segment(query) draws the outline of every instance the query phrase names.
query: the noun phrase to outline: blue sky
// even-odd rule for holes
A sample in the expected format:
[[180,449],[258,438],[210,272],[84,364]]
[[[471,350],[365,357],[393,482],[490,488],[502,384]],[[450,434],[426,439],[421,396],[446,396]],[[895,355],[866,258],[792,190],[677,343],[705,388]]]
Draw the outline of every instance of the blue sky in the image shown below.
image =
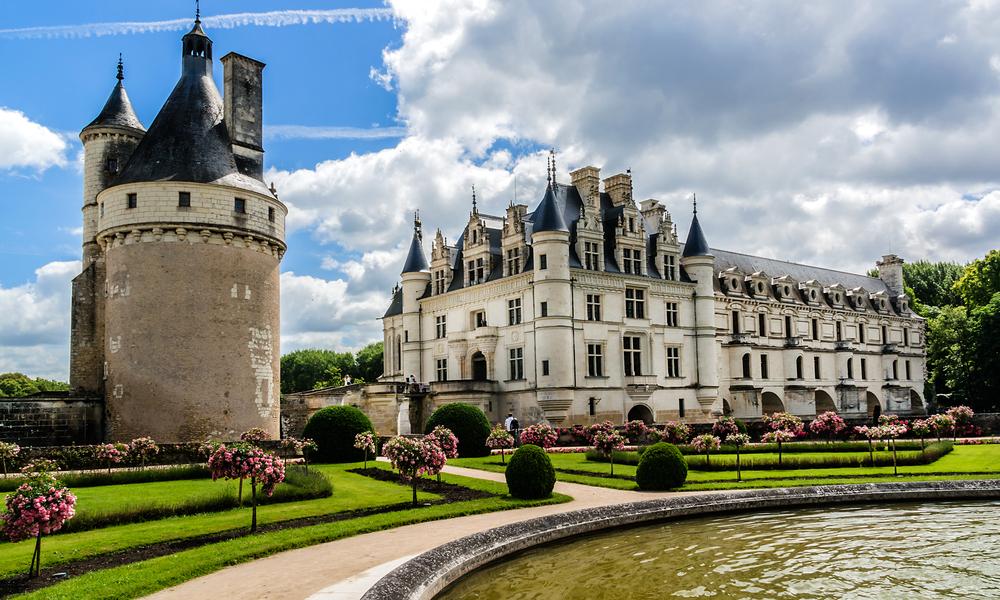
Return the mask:
[[[497,213],[514,197],[534,205],[544,180],[545,150],[557,148],[560,180],[573,168],[593,163],[606,175],[632,168],[637,197],[663,200],[683,235],[690,220],[689,195],[697,190],[702,224],[713,247],[861,272],[890,250],[908,259],[969,261],[998,245],[1000,220],[1000,10],[997,2],[790,1],[608,4],[597,0],[462,0],[370,2],[207,0],[201,10],[218,58],[233,50],[266,62],[264,100],[267,174],[289,207],[289,249],[282,264],[282,350],[313,346],[352,350],[381,337],[379,321],[408,243],[412,210],[420,208],[426,230],[456,238],[468,215],[471,184],[477,185],[482,210]],[[180,38],[193,14],[193,2],[169,0],[83,2],[41,0],[5,4],[0,26],[4,84],[0,89],[0,208],[0,369],[64,378],[67,373],[69,282],[78,271],[81,188],[78,131],[98,113],[113,85],[118,52],[125,56],[126,86],[140,119],[148,126],[179,76]]]

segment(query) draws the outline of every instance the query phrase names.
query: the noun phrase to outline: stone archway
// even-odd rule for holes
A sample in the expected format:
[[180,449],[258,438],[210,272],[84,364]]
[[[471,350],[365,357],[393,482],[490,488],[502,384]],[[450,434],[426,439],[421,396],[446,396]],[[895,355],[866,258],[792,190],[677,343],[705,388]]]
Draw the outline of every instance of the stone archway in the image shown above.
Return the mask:
[[471,370],[472,380],[479,381],[486,381],[488,378],[488,371],[486,358],[482,352],[476,351],[471,358]]
[[637,420],[643,421],[647,425],[651,425],[654,421],[654,416],[651,410],[646,406],[642,404],[637,404],[628,411],[627,418],[628,421]]
[[772,392],[763,392],[761,399],[762,414],[769,415],[778,412],[784,412],[785,410],[783,403],[779,396]]
[[722,402],[723,404],[723,415],[728,416],[732,415],[733,411],[730,404],[728,400],[724,398]]
[[816,414],[819,415],[826,412],[837,412],[833,398],[826,392],[822,390],[815,390],[815,406]]
[[878,418],[882,413],[882,409],[881,404],[877,396],[872,391],[867,391],[866,396],[867,412],[869,417],[873,422],[877,422]]
[[920,395],[916,390],[911,388],[910,391],[910,410],[922,414],[926,414],[926,410],[922,399]]

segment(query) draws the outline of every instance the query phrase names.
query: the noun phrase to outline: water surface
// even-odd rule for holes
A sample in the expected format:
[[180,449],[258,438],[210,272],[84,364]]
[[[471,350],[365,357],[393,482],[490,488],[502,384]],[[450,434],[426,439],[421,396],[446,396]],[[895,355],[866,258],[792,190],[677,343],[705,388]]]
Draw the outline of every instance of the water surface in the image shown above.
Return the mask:
[[1000,501],[978,502],[912,503],[824,508],[698,518],[605,533],[533,549],[468,575],[437,597],[441,600],[649,600],[666,598],[815,599],[838,598],[875,599],[1000,599]]

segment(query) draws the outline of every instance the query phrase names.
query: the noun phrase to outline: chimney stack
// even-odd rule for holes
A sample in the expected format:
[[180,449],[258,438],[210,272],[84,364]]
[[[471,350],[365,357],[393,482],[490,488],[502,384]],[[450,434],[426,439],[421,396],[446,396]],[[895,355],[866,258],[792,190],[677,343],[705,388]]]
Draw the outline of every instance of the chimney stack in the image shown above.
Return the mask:
[[244,174],[262,180],[263,174],[262,103],[262,72],[266,64],[251,58],[232,52],[221,58],[224,69],[224,118],[239,171]]
[[620,173],[604,179],[605,192],[611,197],[612,203],[616,206],[620,206],[630,200],[631,186],[632,182],[631,174],[625,173]]

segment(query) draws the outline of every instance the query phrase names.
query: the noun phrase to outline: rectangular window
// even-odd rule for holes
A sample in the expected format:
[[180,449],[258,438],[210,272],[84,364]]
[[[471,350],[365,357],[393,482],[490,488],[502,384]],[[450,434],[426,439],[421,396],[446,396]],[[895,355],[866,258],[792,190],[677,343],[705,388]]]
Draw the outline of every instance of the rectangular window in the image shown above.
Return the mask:
[[841,321],[837,321],[835,326],[836,330],[836,340],[838,341],[842,341],[842,323]]
[[509,325],[516,325],[522,323],[522,307],[520,298],[516,298],[508,300],[508,319]]
[[853,360],[852,358],[848,358],[847,363],[847,378],[849,379],[853,379]]
[[639,336],[625,336],[623,339],[624,370],[626,376],[642,376],[641,359],[641,345]]
[[819,340],[819,326],[818,319],[813,318],[811,323],[812,329],[812,340]]
[[911,364],[909,360],[908,360],[904,362],[905,372],[905,379],[910,381],[911,377]]
[[684,418],[685,416],[685,402],[684,398],[680,398],[678,408],[679,408],[678,413],[679,418]]
[[595,416],[596,410],[597,398],[591,397],[588,401],[588,411],[590,416]]
[[738,311],[732,311],[731,316],[731,322],[732,332],[735,336],[741,332],[740,323],[740,315]]
[[821,375],[820,364],[820,357],[816,356],[814,359],[814,379],[820,379]]
[[447,358],[436,359],[436,381],[447,381],[448,378],[447,373]]
[[523,363],[523,348],[511,348],[509,351],[509,378],[512,380],[520,380],[524,378]]
[[889,343],[888,333],[887,326],[883,325],[881,328],[881,335],[882,343],[885,344]]
[[909,346],[909,329],[905,328],[903,330],[903,345],[905,346]]
[[476,261],[476,269],[475,273],[477,282],[485,282],[485,260],[482,258],[477,258]]
[[761,354],[760,358],[761,374],[761,379],[769,379],[768,366],[768,356],[765,354]]
[[118,174],[118,162],[117,158],[109,157],[106,162],[106,169],[108,173],[113,174]]
[[137,208],[137,193],[127,193],[127,208],[132,209]]
[[860,343],[865,343],[865,327],[866,327],[864,323],[859,323],[858,328],[858,339]]
[[439,339],[445,338],[447,334],[446,315],[440,315],[435,317],[436,329],[436,338]]
[[860,363],[861,379],[866,381],[867,377],[867,364],[865,358],[861,358]]
[[678,304],[675,302],[666,302],[665,320],[668,327],[677,327],[679,323],[679,313]]
[[548,306],[547,302],[541,302],[540,305],[540,316],[543,317],[547,317],[548,315]]
[[521,273],[520,263],[520,248],[507,249],[507,258],[506,262],[507,266],[507,271],[509,275],[515,275]]
[[766,328],[767,326],[767,316],[763,313],[758,313],[758,335],[761,337],[767,337],[767,332]]
[[668,254],[663,257],[664,263],[664,277],[668,280],[677,280],[676,257],[673,255]]
[[234,212],[246,214],[246,200],[242,198],[234,198]]
[[640,250],[624,249],[622,250],[623,262],[623,269],[626,274],[642,275],[642,271],[641,267],[642,253]]
[[593,377],[603,377],[603,345],[599,343],[588,343],[587,346],[588,376]]
[[542,374],[544,376],[548,376],[549,374],[549,361],[547,360],[542,360],[541,362]]
[[890,377],[894,380],[898,380],[898,362],[899,361],[895,360],[892,363],[892,377]]
[[434,294],[441,294],[445,292],[445,270],[439,270],[434,272]]
[[477,282],[475,278],[475,261],[470,260],[467,265],[468,281],[468,285],[475,285]]
[[539,270],[543,270],[547,269],[547,256],[544,254],[540,254],[539,257]]
[[486,315],[485,311],[477,311],[474,315],[475,328],[486,327],[487,323]]
[[269,222],[275,222],[275,215],[276,215],[274,207],[268,207],[268,218]]
[[191,196],[190,192],[185,192],[181,191],[183,192],[178,192],[178,207],[191,207]]
[[584,245],[585,268],[589,270],[599,270],[600,265],[599,256],[600,246],[598,242],[585,242]]
[[409,334],[408,330],[404,330],[404,342],[409,342]]
[[670,346],[666,348],[667,370],[667,378],[677,378],[681,377],[680,362],[680,347],[676,346]]
[[625,307],[626,317],[630,318],[641,319],[645,319],[645,311],[644,290],[637,288],[627,288],[625,290]]
[[105,208],[103,201],[99,206],[100,206],[100,217],[104,217],[105,212],[104,214]]
[[601,295],[597,294],[586,294],[586,301],[587,321],[601,321]]
[[792,319],[790,316],[785,316],[785,333],[786,337],[794,337],[794,331]]

